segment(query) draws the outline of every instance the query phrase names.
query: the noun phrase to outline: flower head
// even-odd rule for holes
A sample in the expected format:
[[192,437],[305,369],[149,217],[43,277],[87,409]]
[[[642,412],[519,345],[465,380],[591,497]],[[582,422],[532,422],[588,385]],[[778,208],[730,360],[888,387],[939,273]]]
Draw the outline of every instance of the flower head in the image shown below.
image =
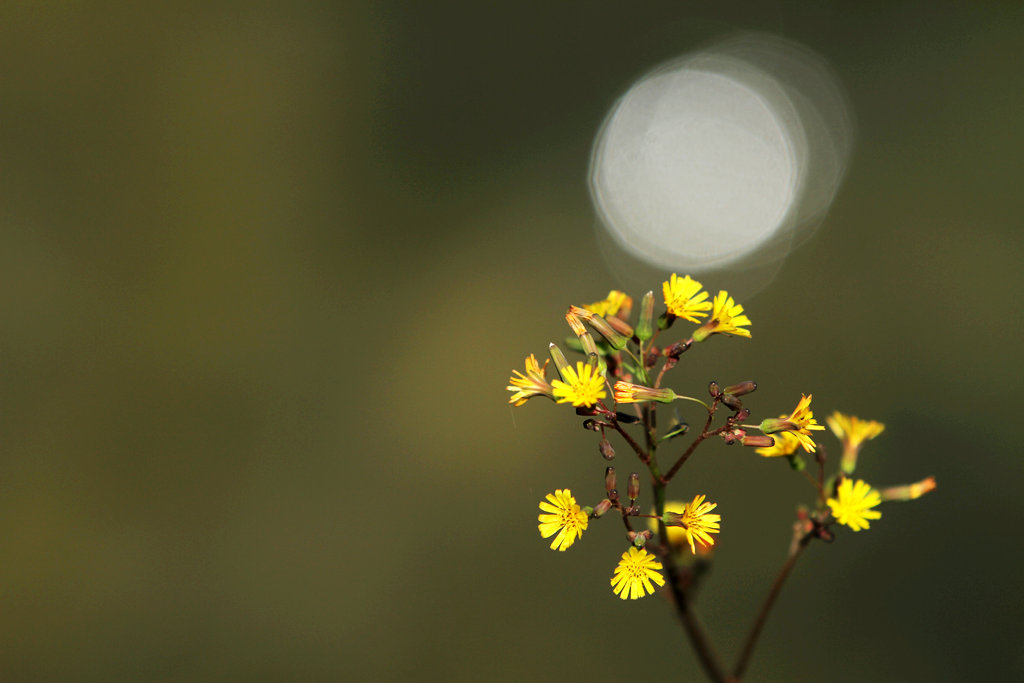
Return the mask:
[[700,342],[713,334],[729,334],[750,338],[751,334],[749,330],[743,328],[751,324],[750,320],[743,312],[743,307],[735,302],[723,289],[714,297],[712,312],[710,320],[696,330],[693,336],[694,341]]
[[831,509],[836,521],[849,527],[854,531],[869,528],[868,520],[881,518],[881,512],[871,509],[881,502],[880,494],[862,480],[855,481],[846,477],[837,488],[837,498],[828,498],[827,503]]
[[604,300],[583,306],[586,310],[606,318],[617,315],[621,309],[624,315],[619,317],[627,317],[632,305],[632,299],[626,294],[620,291],[612,290]]
[[825,420],[836,436],[843,443],[843,453],[841,463],[842,470],[848,474],[854,472],[859,451],[865,441],[873,439],[883,432],[885,425],[879,422],[871,420],[863,420],[855,416],[848,416],[836,411]]
[[571,403],[577,407],[591,407],[606,396],[604,376],[595,367],[578,360],[576,370],[568,366],[562,370],[562,376],[565,381],[556,379],[552,381],[553,394],[558,403]]
[[552,386],[546,380],[546,370],[549,360],[546,359],[544,365],[540,366],[535,356],[532,354],[526,358],[525,364],[526,374],[513,370],[513,375],[509,379],[510,385],[505,388],[514,393],[508,402],[520,407],[534,396],[543,395],[553,398]]
[[543,539],[558,534],[552,542],[550,548],[563,551],[570,547],[588,526],[588,517],[577,504],[569,489],[565,489],[546,494],[546,501],[540,501],[539,508],[546,513],[538,515],[539,529]]
[[800,402],[791,414],[778,419],[770,418],[763,421],[760,426],[761,431],[767,434],[774,434],[780,432],[787,431],[795,436],[805,451],[811,453],[815,452],[815,444],[810,432],[814,430],[824,430],[824,425],[819,425],[814,418],[810,406],[813,395],[802,395]]
[[708,293],[702,290],[701,283],[692,279],[687,275],[681,279],[674,273],[670,276],[670,280],[663,283],[663,293],[666,306],[669,314],[696,323],[700,322],[699,318],[708,316],[706,312],[712,308],[711,303],[707,301]]
[[662,587],[665,582],[659,571],[663,567],[655,558],[644,549],[630,547],[628,551],[622,554],[621,559],[615,569],[610,582],[614,592],[623,600],[641,598],[648,594],[654,594],[653,582]]
[[800,439],[788,431],[780,431],[772,435],[774,439],[774,445],[770,447],[756,449],[757,453],[762,456],[767,457],[788,456],[793,454],[801,444]]
[[696,495],[690,503],[683,504],[673,503],[666,503],[664,521],[666,525],[670,544],[682,546],[684,543],[688,543],[693,553],[697,553],[696,544],[700,544],[704,550],[714,545],[715,539],[709,534],[719,534],[721,517],[717,514],[708,514],[717,507],[716,503],[705,502],[705,495]]
[[661,388],[657,389],[619,380],[613,386],[615,402],[620,403],[634,403],[652,401],[656,401],[664,403],[672,403],[677,395],[669,388]]

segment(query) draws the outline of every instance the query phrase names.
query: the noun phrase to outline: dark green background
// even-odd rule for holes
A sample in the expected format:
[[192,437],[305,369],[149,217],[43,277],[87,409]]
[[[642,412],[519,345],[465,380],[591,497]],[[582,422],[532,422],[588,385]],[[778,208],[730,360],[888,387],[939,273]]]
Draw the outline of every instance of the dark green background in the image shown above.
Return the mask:
[[[592,3],[423,3],[371,4],[9,4],[0,11],[0,426],[0,676],[5,680],[495,680],[700,679],[699,671],[669,609],[657,598],[621,604],[607,582],[623,543],[618,525],[597,523],[569,553],[553,554],[536,533],[537,502],[547,491],[566,486],[591,505],[600,497],[604,462],[570,410],[538,400],[512,412],[503,388],[526,354],[563,337],[566,305],[594,301],[618,284],[598,252],[585,178],[591,141],[607,109],[635,76],[733,29],[757,29],[795,39],[826,57],[846,87],[860,130],[847,178],[823,227],[746,306],[754,340],[718,339],[689,355],[671,385],[700,393],[708,380],[756,379],[762,387],[748,402],[761,417],[790,410],[801,391],[813,391],[819,416],[838,409],[886,422],[887,432],[866,450],[859,473],[877,486],[937,476],[939,491],[911,505],[889,505],[871,530],[809,548],[767,625],[748,680],[1010,680],[1024,675],[1019,531],[1024,518],[1019,437],[1024,125],[1024,15],[1018,3]],[[713,442],[686,467],[677,495],[707,492],[725,517],[715,572],[699,598],[704,621],[730,659],[785,553],[794,504],[810,492],[782,463]],[[703,278],[709,290],[731,287],[728,273]]]

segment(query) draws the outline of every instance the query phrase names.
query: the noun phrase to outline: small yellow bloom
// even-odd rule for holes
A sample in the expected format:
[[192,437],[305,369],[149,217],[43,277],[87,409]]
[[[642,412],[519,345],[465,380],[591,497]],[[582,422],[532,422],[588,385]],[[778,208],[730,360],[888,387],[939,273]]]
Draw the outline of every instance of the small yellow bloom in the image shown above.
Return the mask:
[[695,331],[693,339],[698,342],[702,341],[712,334],[729,334],[751,338],[751,331],[742,328],[751,324],[750,320],[743,312],[743,307],[734,302],[733,298],[725,291],[721,289],[714,299],[711,319]]
[[756,449],[757,453],[762,456],[767,457],[788,456],[793,454],[801,444],[800,439],[788,431],[781,431],[771,434],[775,442],[773,446],[769,447]]
[[546,359],[542,368],[532,353],[525,361],[526,375],[513,369],[513,376],[509,379],[510,385],[505,388],[514,393],[508,402],[520,407],[534,396],[543,395],[553,399],[553,393],[552,386],[546,381],[546,370],[549,360]]
[[618,314],[621,308],[626,317],[632,305],[632,299],[627,294],[613,289],[604,300],[583,306],[586,310],[606,318]]
[[577,407],[589,407],[594,405],[600,400],[606,397],[605,380],[602,374],[594,367],[579,360],[575,371],[570,367],[566,367],[562,372],[563,380],[556,379],[552,381],[553,394],[558,403],[571,403]]
[[863,420],[855,416],[848,416],[836,411],[830,417],[826,418],[826,422],[836,436],[843,443],[843,453],[841,463],[842,470],[848,474],[853,472],[855,468],[859,451],[865,441],[873,439],[883,432],[885,425],[879,422],[870,420]]
[[628,599],[638,599],[655,592],[651,581],[662,587],[666,582],[658,570],[662,569],[662,565],[650,554],[644,549],[630,547],[628,551],[622,554],[621,559],[615,569],[610,582],[614,592],[623,600]]
[[706,301],[709,295],[706,291],[701,291],[702,287],[701,283],[692,279],[688,275],[681,279],[673,272],[669,281],[663,282],[663,294],[668,313],[677,317],[696,323],[700,322],[699,318],[706,317],[706,312],[712,308],[711,302]]
[[810,434],[810,430],[824,430],[824,425],[819,425],[813,417],[813,413],[810,409],[812,395],[802,395],[800,402],[791,414],[778,419],[770,418],[762,421],[760,428],[763,433],[775,435],[780,432],[786,431],[794,435],[806,452],[815,453],[815,443]]
[[555,491],[546,495],[546,501],[540,501],[539,508],[546,513],[538,516],[539,530],[543,538],[558,534],[552,542],[550,548],[563,551],[570,547],[588,526],[588,517],[577,504],[569,489]]
[[881,502],[880,494],[862,480],[855,481],[846,477],[837,489],[837,498],[828,498],[827,503],[831,509],[836,521],[849,527],[854,531],[869,528],[868,520],[878,520],[881,516],[881,512],[871,509]]
[[684,504],[680,508],[678,503],[667,503],[665,508],[666,512],[667,531],[670,544],[681,546],[688,542],[692,553],[697,554],[696,544],[702,545],[703,550],[714,546],[715,540],[710,534],[719,534],[721,517],[717,514],[708,514],[717,507],[716,503],[705,502],[705,495],[696,495],[690,503]]
[[652,401],[656,401],[664,403],[670,403],[676,399],[675,392],[668,388],[662,388],[656,389],[619,380],[613,385],[614,394],[614,398],[617,403],[634,403]]

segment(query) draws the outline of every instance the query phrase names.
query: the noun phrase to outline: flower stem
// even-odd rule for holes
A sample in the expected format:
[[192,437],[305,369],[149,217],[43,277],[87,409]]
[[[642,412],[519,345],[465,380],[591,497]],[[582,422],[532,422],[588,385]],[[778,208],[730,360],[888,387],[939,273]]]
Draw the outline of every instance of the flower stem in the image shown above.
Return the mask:
[[790,554],[775,580],[747,637],[730,679],[734,681],[740,681],[748,667],[753,651],[768,616],[785,582],[803,551],[813,537],[813,533],[808,533],[803,535]]

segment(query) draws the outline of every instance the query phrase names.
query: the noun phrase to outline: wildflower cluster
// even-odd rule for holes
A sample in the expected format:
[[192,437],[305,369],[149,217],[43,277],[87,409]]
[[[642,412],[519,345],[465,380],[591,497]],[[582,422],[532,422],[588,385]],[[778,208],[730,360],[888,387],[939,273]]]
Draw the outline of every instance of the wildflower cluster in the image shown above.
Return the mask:
[[[885,425],[836,412],[825,420],[843,447],[836,474],[825,478],[825,454],[815,435],[826,428],[813,416],[811,394],[802,394],[791,412],[754,421],[744,402],[757,388],[756,381],[742,381],[723,387],[712,380],[705,398],[682,394],[661,383],[690,348],[715,336],[751,339],[751,321],[742,307],[724,290],[711,297],[698,280],[674,274],[661,286],[664,309],[656,318],[654,292],[643,295],[634,321],[632,297],[614,289],[603,301],[569,308],[565,317],[571,331],[564,348],[583,356],[572,364],[557,344],[548,345],[555,376],[548,378],[548,359],[541,365],[533,354],[526,357],[524,372],[514,371],[509,381],[510,403],[518,407],[539,396],[573,406],[584,427],[598,436],[598,451],[607,462],[617,457],[609,436],[622,440],[639,465],[628,477],[623,496],[614,466],[605,468],[602,493],[594,505],[580,505],[570,489],[557,489],[540,502],[539,531],[555,551],[565,551],[581,538],[592,520],[617,517],[623,525],[624,548],[609,580],[613,593],[622,599],[639,599],[665,587],[675,604],[699,653],[710,647],[689,620],[689,597],[707,566],[721,530],[722,517],[707,491],[690,491],[689,503],[668,500],[668,487],[697,448],[708,439],[750,447],[763,457],[783,459],[813,485],[816,495],[813,507],[799,507],[787,569],[811,539],[834,540],[833,525],[843,525],[858,532],[882,517],[877,507],[886,501],[914,499],[935,488],[934,479],[880,490],[853,476],[862,445],[881,434]],[[689,424],[675,419],[662,429],[655,417],[658,404],[674,404],[677,400],[700,404],[702,427],[691,434]],[[641,471],[650,484],[651,501],[641,505]],[[808,472],[804,456],[813,453],[818,476]],[[697,326],[663,341],[673,331],[687,322]]]

